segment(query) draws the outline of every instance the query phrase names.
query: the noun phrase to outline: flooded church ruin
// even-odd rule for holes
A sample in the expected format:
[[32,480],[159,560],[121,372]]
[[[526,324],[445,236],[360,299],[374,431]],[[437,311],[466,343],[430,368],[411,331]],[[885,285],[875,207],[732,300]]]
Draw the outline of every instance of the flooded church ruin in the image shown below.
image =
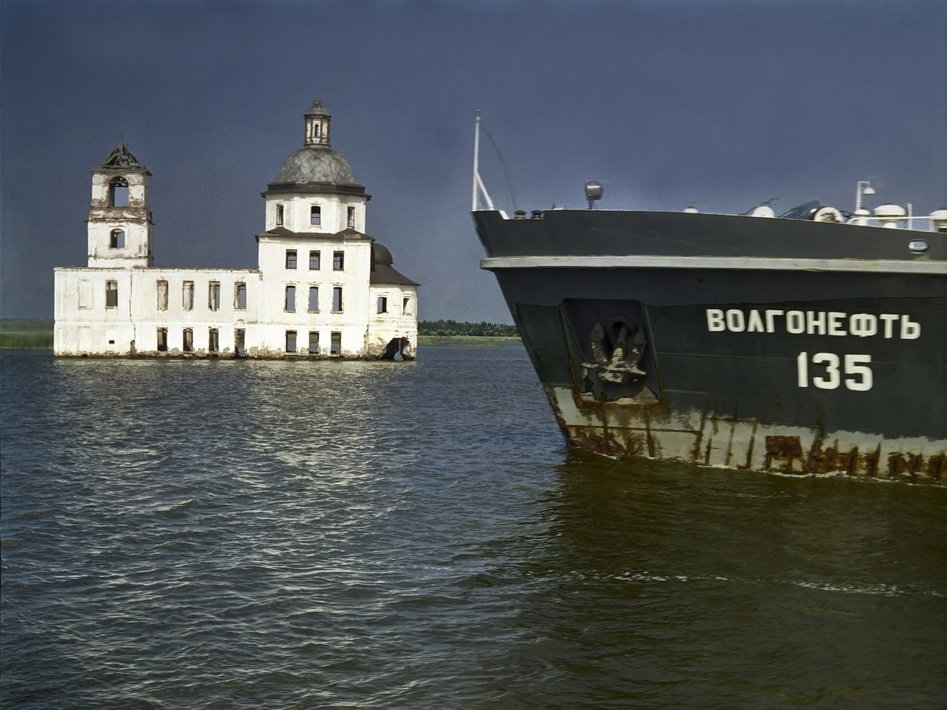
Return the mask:
[[366,207],[370,197],[355,177],[346,159],[330,146],[331,115],[317,99],[304,115],[304,146],[287,158],[265,192],[265,231],[258,234],[258,269],[160,268],[153,265],[153,223],[148,201],[148,171],[122,143],[92,173],[92,198],[88,218],[88,262],[86,267],[56,267],[54,353],[63,356],[102,356],[413,359],[417,337],[417,283],[395,270],[391,252],[365,232]]

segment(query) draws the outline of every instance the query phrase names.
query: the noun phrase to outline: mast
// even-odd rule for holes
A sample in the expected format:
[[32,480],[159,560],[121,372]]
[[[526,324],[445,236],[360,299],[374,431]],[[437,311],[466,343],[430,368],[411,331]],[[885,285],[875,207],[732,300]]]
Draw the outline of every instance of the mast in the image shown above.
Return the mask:
[[473,165],[472,188],[472,202],[471,211],[477,211],[477,196],[479,175],[478,170],[479,148],[480,126],[481,117],[479,108],[475,112],[475,127],[474,144]]
[[472,211],[478,211],[478,189],[490,210],[496,209],[487,191],[479,174],[479,147],[481,114],[479,109],[475,111],[475,125],[474,148],[473,165],[472,188]]

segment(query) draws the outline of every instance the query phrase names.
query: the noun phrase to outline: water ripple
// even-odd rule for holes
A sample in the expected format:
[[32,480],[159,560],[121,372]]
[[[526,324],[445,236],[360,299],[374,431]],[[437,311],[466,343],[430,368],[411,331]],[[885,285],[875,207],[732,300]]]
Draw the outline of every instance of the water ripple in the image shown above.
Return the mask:
[[938,706],[944,695],[939,660],[944,635],[943,490],[908,486],[851,486],[840,480],[793,479],[567,454],[522,349],[425,350],[417,363],[226,363],[54,360],[33,355],[3,354],[2,581],[3,638],[0,700],[15,708],[465,707]]

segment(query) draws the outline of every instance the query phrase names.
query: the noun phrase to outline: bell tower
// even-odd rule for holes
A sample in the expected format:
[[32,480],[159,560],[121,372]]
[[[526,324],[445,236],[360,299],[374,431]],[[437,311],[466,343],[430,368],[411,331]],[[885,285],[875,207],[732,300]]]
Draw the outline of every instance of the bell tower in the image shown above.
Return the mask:
[[147,201],[147,178],[152,175],[128,150],[123,142],[111,152],[104,162],[92,170],[92,199],[87,221],[88,227],[88,267],[150,267],[153,262],[151,213]]

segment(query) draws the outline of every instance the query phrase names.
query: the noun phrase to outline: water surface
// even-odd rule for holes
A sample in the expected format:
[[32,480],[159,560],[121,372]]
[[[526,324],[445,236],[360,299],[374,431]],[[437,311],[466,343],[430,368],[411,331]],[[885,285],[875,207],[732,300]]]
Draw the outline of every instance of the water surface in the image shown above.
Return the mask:
[[2,681],[0,699],[7,708],[155,708],[732,707],[933,708],[947,704],[943,667],[947,635],[944,516],[947,490],[932,486],[832,478],[792,478],[643,461],[616,461],[566,450],[523,350],[518,345],[496,348],[422,348],[417,363],[54,360],[47,353],[3,352],[2,529]]

